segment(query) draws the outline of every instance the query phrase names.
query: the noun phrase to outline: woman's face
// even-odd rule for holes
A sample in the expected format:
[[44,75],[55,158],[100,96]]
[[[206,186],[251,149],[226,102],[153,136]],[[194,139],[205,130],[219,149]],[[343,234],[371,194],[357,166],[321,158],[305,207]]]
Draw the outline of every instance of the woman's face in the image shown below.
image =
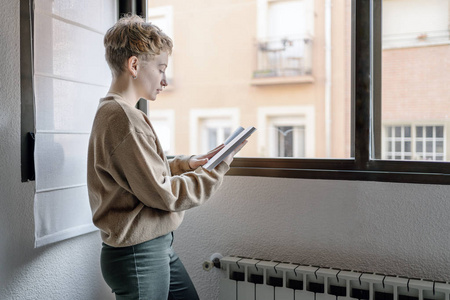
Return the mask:
[[146,61],[141,61],[138,68],[137,75],[137,79],[136,79],[139,83],[140,89],[140,93],[142,97],[148,100],[156,100],[157,95],[162,91],[163,87],[167,85],[165,72],[168,64],[168,52],[162,51],[160,55],[155,56],[153,59]]

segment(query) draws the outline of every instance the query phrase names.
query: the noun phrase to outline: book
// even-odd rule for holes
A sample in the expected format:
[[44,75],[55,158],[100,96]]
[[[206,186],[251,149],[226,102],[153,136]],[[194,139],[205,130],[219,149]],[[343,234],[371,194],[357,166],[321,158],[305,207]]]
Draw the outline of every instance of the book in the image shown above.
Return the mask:
[[245,129],[242,127],[240,127],[233,132],[224,142],[225,146],[208,161],[203,167],[209,171],[211,171],[221,162],[234,150],[252,134],[256,129],[255,127],[251,126]]
[[236,136],[240,134],[244,129],[242,126],[239,126],[224,142],[225,146],[226,145],[233,140]]

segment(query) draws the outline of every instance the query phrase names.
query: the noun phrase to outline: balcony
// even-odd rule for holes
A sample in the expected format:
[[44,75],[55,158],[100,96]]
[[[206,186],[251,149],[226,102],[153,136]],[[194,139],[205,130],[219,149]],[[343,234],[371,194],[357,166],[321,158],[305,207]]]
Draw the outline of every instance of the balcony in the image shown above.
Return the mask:
[[256,50],[256,66],[253,72],[252,85],[294,84],[295,83],[310,83],[314,81],[312,74],[312,47],[313,43],[311,38],[284,38],[258,41],[255,46]]

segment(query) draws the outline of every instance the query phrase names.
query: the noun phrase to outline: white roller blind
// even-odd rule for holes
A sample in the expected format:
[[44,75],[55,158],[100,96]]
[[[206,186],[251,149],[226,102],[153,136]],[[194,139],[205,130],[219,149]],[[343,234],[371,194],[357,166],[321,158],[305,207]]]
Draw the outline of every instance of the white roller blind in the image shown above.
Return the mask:
[[111,78],[110,72],[104,58],[103,36],[106,31],[116,20],[116,0],[36,0],[34,10],[34,79],[36,138],[35,153],[36,187],[34,208],[35,220],[35,246],[37,247],[93,231],[95,228],[92,223],[86,184],[86,167],[88,139],[99,98],[106,94]]

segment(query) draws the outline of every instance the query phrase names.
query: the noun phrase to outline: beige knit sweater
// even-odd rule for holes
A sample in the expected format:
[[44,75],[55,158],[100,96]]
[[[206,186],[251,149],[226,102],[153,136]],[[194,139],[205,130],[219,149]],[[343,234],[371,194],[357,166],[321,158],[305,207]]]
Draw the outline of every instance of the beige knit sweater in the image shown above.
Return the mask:
[[150,240],[175,230],[180,224],[186,210],[204,203],[219,187],[229,167],[225,162],[220,163],[211,173],[201,167],[196,170],[190,169],[187,156],[179,156],[168,162],[150,122],[144,113],[128,104],[115,94],[109,94],[101,100],[94,121],[89,143],[87,181],[88,189],[94,224],[101,230],[102,239],[106,244],[116,247],[130,246]]

